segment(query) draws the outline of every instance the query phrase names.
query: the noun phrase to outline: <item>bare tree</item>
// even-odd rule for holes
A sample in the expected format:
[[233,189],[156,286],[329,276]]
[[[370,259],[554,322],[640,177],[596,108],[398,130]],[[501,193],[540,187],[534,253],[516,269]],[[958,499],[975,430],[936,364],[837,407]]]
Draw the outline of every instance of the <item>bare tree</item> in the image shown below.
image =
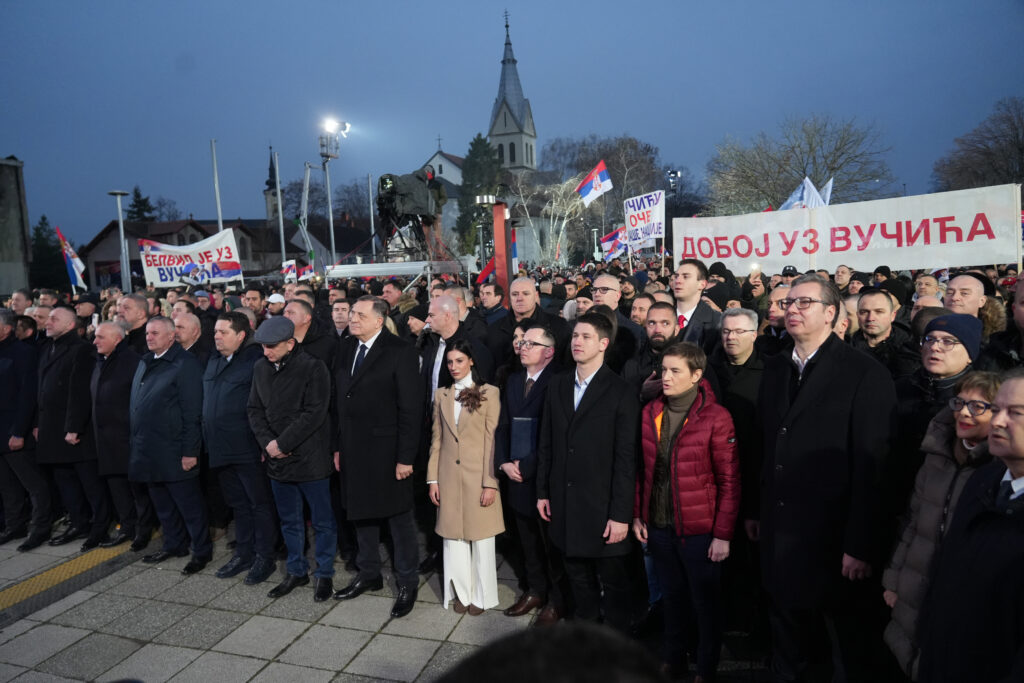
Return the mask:
[[522,227],[536,232],[541,250],[541,261],[552,264],[559,242],[566,254],[586,251],[587,237],[582,217],[585,210],[583,204],[575,190],[583,177],[582,173],[561,181],[554,172],[525,172],[512,175],[508,182],[508,188],[515,201],[512,211]]
[[954,141],[954,149],[935,163],[932,176],[935,191],[944,191],[1024,182],[1024,97],[1011,97],[1000,100],[996,105],[994,112],[972,131]]
[[881,134],[874,125],[858,125],[854,119],[836,120],[829,116],[816,115],[805,119],[790,119],[783,124],[778,137],[771,137],[765,132],[758,134],[749,146],[728,138],[718,145],[715,155],[708,164],[709,212],[713,215],[728,215],[760,211],[770,206],[779,207],[806,176],[819,187],[834,177],[832,203],[844,203],[876,199],[892,195],[894,179],[884,156],[891,150],[883,145]]
[[181,211],[179,210],[175,201],[161,196],[156,199],[154,204],[157,220],[167,222],[180,220],[182,215]]

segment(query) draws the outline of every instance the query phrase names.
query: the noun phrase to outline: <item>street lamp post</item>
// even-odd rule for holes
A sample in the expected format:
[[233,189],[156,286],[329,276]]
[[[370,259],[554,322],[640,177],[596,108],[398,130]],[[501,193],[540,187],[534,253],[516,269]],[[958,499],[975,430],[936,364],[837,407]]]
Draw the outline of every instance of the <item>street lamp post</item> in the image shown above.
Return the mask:
[[596,227],[591,229],[593,241],[593,246],[594,250],[593,255],[595,262],[600,258],[601,251],[598,247],[597,238],[597,231]]
[[338,158],[340,143],[339,136],[346,137],[350,127],[349,123],[342,122],[329,118],[324,121],[323,127],[324,131],[319,137],[319,146],[325,180],[328,207],[328,226],[330,237],[331,265],[336,262],[336,254],[333,218],[332,193],[329,172],[329,160]]
[[125,237],[121,197],[128,196],[128,192],[117,190],[107,192],[108,194],[115,197],[117,206],[119,231],[119,246],[121,273],[121,288],[125,295],[132,293],[130,271],[130,266]]

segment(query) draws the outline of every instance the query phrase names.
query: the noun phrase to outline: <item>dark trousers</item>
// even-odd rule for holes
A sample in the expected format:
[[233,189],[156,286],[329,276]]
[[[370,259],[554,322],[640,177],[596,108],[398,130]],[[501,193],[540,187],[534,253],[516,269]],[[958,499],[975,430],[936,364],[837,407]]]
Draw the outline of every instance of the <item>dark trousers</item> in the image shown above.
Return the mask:
[[[409,510],[387,518],[394,548],[393,561],[398,587],[418,588],[418,548],[413,510]],[[380,534],[380,525],[383,520],[354,520],[358,542],[357,564],[359,569],[359,577],[368,580],[376,579],[381,573],[382,562],[379,554]]]
[[355,559],[357,552],[357,543],[355,527],[348,519],[347,510],[341,501],[341,485],[339,472],[334,472],[331,477],[331,487],[332,505],[334,510],[338,534],[338,551],[343,559],[347,562]]
[[528,516],[515,512],[514,519],[522,551],[528,590],[545,599],[561,613],[565,613],[565,597],[564,592],[567,587],[567,581],[560,552],[550,543],[548,532],[548,523],[535,516]]
[[[714,678],[720,657],[723,627],[721,588],[721,563],[712,562],[707,556],[713,536],[707,534],[679,537],[672,528],[648,527],[648,546],[662,593],[664,613],[664,660],[673,667],[685,669],[687,650],[696,655],[697,674],[707,678]],[[696,621],[697,633],[693,634],[690,625]]]
[[232,509],[222,488],[222,484],[217,472],[209,467],[209,457],[204,448],[200,458],[200,484],[202,493],[207,506],[210,525],[219,528],[226,528],[231,521]]
[[149,482],[148,491],[163,529],[163,550],[171,552],[182,552],[191,547],[192,556],[209,558],[212,554],[212,543],[209,533],[209,524],[205,504],[197,477],[171,482]]
[[51,518],[51,502],[50,483],[35,461],[33,449],[3,453],[0,457],[0,495],[3,501],[6,528],[14,530],[26,526],[31,520],[31,531],[49,533]]
[[110,506],[106,488],[98,475],[97,463],[94,459],[69,464],[53,465],[51,469],[63,503],[69,515],[70,527],[74,529],[88,529],[91,537],[99,538],[106,534],[110,520]]
[[303,512],[303,499],[309,505],[313,530],[315,534],[315,554],[317,565],[314,575],[319,578],[330,578],[334,576],[334,560],[337,544],[337,530],[330,499],[329,478],[319,480],[291,483],[271,480],[271,486],[279,515],[282,534],[288,551],[287,570],[291,576],[306,576],[309,572],[309,563],[305,556],[305,522]]
[[603,612],[604,622],[622,632],[626,632],[630,626],[631,598],[630,580],[627,565],[628,555],[597,558],[564,557],[564,565],[574,600],[576,618],[596,622],[600,621]]
[[236,545],[234,554],[246,560],[253,559],[254,554],[266,558],[272,558],[277,534],[277,522],[274,507],[274,499],[269,481],[261,462],[244,464],[232,464],[219,468],[218,476],[221,490],[227,503],[234,512]]
[[142,483],[129,481],[126,476],[118,475],[112,475],[104,477],[122,532],[133,537],[139,534],[147,535],[152,533],[158,522],[153,504],[150,498],[146,485]]

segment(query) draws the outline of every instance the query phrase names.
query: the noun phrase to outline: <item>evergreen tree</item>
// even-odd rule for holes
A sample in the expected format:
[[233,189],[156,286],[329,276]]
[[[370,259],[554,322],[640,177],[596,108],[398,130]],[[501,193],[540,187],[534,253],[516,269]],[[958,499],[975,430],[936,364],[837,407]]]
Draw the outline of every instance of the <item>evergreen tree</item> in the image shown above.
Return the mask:
[[29,270],[29,286],[35,288],[53,288],[67,290],[70,286],[59,241],[53,228],[44,214],[32,230],[31,242],[32,258]]
[[157,220],[157,210],[153,205],[148,196],[143,196],[138,185],[133,188],[131,202],[127,208],[125,218],[127,221],[138,222],[151,222]]
[[477,246],[480,224],[484,225],[485,241],[492,231],[489,208],[476,205],[475,200],[477,195],[496,194],[501,166],[495,150],[479,132],[471,142],[462,169],[463,182],[461,187],[459,201],[459,215],[456,225],[461,250],[465,253],[473,251]]

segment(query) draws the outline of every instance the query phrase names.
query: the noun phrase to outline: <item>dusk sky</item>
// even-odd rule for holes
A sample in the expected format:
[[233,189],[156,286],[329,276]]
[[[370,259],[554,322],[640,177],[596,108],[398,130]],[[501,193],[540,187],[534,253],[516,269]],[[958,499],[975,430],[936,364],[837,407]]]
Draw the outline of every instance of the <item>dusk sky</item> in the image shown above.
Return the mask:
[[[244,1],[4,0],[0,3],[0,154],[24,160],[27,201],[33,225],[43,213],[80,246],[117,214],[108,190],[140,187],[145,194],[173,199],[185,216],[216,217],[208,141],[216,137],[224,217],[262,218],[269,143],[280,153],[282,181],[301,178],[304,161],[317,161],[319,123],[330,114],[353,126],[330,170],[334,186],[371,174],[411,172],[434,152],[440,134],[445,151],[464,156],[471,137],[486,131],[498,83],[504,39],[503,4],[464,0],[439,2]],[[804,1],[509,2],[512,45],[538,132],[538,149],[553,137],[630,134],[659,147],[663,161],[686,166],[699,181],[717,143],[728,135],[745,141],[763,129],[773,133],[785,118],[821,113],[879,125],[896,179],[911,195],[929,191],[932,163],[951,148],[953,139],[978,125],[1002,97],[1024,95],[1024,4],[1021,0],[808,2]]]

